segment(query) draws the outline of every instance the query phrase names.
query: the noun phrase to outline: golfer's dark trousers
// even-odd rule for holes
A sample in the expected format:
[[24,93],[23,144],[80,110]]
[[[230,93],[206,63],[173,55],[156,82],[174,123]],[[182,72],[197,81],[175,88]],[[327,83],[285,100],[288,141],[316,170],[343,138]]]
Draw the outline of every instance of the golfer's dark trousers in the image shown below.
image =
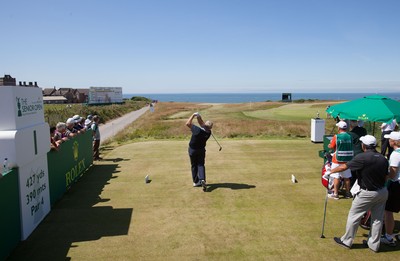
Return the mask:
[[206,180],[205,167],[205,156],[206,150],[204,149],[193,149],[189,147],[188,151],[189,153],[191,163],[191,167],[192,177],[194,183],[198,183],[201,180]]
[[[384,135],[389,134],[393,131],[383,131],[381,137],[381,154],[388,157],[389,158],[392,152],[393,152],[393,148],[389,146],[389,139],[384,138]],[[388,154],[386,155],[386,151],[388,150]]]

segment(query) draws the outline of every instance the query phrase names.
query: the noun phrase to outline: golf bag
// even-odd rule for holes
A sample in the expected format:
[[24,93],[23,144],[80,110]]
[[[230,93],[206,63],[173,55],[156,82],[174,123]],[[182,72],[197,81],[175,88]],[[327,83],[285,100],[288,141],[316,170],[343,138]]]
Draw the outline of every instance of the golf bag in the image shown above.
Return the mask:
[[326,152],[324,156],[325,160],[325,162],[323,166],[322,167],[322,174],[321,179],[322,185],[330,191],[333,187],[333,178],[330,178],[330,176],[325,176],[325,174],[329,169],[330,171],[332,161],[332,157],[330,153]]
[[333,178],[327,177],[324,176],[328,168],[329,170],[331,166],[331,163],[328,159],[323,166],[322,168],[322,172],[321,181],[323,186],[329,190],[331,190],[333,187]]
[[[322,168],[322,172],[321,181],[323,186],[328,189],[328,191],[330,194],[332,190],[334,185],[334,178],[333,178],[329,176],[325,176],[325,173],[329,170],[330,170],[332,162],[332,156],[328,152],[324,154],[325,162]],[[344,183],[342,178],[340,178],[339,187],[339,191],[344,185]]]

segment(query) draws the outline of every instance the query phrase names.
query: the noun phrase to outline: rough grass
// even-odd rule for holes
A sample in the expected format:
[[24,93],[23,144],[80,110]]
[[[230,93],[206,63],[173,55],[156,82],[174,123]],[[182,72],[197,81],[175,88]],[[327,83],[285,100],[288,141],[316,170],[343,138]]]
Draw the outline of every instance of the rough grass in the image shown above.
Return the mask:
[[95,115],[99,115],[101,123],[104,123],[110,120],[121,116],[131,111],[137,110],[143,107],[146,103],[146,101],[134,101],[126,100],[123,104],[101,105],[93,105],[89,106],[85,104],[69,104],[68,106],[65,104],[45,104],[44,110],[45,118],[46,122],[51,126],[55,126],[59,122],[66,122],[67,119],[75,115],[79,115],[86,118],[88,114]]
[[[205,104],[183,103],[158,103],[155,107],[155,112],[138,120],[116,136],[114,140],[119,144],[127,142],[144,140],[159,139],[187,139],[189,135],[185,123],[188,117],[195,111],[199,111],[205,120],[209,119],[214,122],[213,134],[220,138],[258,139],[305,138],[309,138],[311,130],[310,123],[310,119],[316,116],[316,112],[320,111],[321,117],[328,103],[321,102],[305,103],[300,104],[276,102],[259,102],[255,103],[227,104]],[[335,120],[327,120],[326,125],[326,133],[330,132],[335,123]]]
[[[99,162],[74,186],[30,237],[17,248],[9,260],[207,260],[323,260],[333,258],[339,260],[397,260],[400,248],[382,247],[383,253],[376,254],[360,245],[367,231],[360,228],[353,249],[349,251],[335,245],[332,237],[344,234],[346,218],[352,200],[328,201],[324,240],[320,238],[323,218],[325,191],[320,182],[320,168],[323,161],[316,155],[322,144],[314,144],[307,140],[241,140],[221,139],[222,151],[218,151],[218,145],[210,139],[208,143],[206,164],[209,192],[204,193],[201,189],[192,187],[186,141],[152,141],[132,143],[114,148],[107,146],[103,161]],[[293,173],[299,182],[295,184],[290,181]],[[143,178],[150,175],[151,182],[146,185]]]

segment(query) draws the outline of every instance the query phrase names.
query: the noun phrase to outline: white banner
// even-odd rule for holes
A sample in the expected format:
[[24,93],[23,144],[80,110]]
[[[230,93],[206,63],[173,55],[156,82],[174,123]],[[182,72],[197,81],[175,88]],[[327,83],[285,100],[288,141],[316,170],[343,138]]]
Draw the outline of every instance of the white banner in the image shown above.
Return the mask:
[[43,155],[42,157],[18,169],[19,175],[21,217],[22,227],[22,240],[25,240],[50,211],[50,198],[48,176],[47,155]]
[[0,161],[4,160],[4,158],[7,158],[11,168],[12,167],[22,166],[30,162],[36,158],[46,154],[50,150],[49,131],[49,125],[46,123],[41,123],[41,124],[34,126],[22,129],[9,131],[0,131]]
[[35,87],[2,86],[0,88],[0,131],[13,130],[24,128],[40,123],[44,123],[44,111],[42,89]]
[[123,103],[122,87],[90,87],[89,92],[89,104],[94,104],[99,103],[97,104],[108,103]]

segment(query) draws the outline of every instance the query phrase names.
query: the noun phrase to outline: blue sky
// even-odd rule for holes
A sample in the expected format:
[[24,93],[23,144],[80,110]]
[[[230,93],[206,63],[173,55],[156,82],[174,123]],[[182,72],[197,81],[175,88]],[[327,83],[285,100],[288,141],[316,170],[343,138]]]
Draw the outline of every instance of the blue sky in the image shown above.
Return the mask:
[[63,1],[47,0],[14,0],[1,2],[0,24],[2,28],[0,66],[0,74],[10,74],[19,81],[37,81],[40,87],[64,87],[87,88],[91,86],[108,87],[123,87],[123,93],[257,92],[387,92],[400,91],[400,1],[394,0],[225,0],[141,0],[68,0]]

